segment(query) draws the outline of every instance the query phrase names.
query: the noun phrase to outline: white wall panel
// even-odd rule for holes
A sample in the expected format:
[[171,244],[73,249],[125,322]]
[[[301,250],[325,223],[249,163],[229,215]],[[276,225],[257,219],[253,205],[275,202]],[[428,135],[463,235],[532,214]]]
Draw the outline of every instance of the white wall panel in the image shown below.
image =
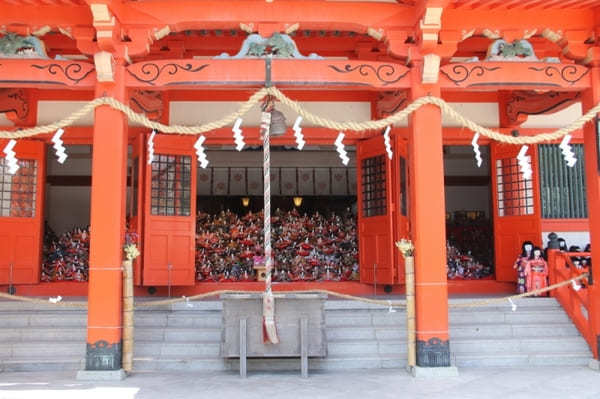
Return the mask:
[[[170,123],[175,124],[194,125],[214,121],[238,110],[243,102],[202,102],[174,101],[170,103]],[[317,115],[339,121],[365,121],[370,120],[371,107],[369,102],[300,102],[303,108]],[[244,117],[244,122],[243,126],[260,126],[260,110],[258,106],[254,106]],[[285,115],[288,126],[292,126],[297,116],[295,112],[283,105],[279,103],[275,107]],[[314,126],[309,121],[305,120],[302,125],[305,126]]]

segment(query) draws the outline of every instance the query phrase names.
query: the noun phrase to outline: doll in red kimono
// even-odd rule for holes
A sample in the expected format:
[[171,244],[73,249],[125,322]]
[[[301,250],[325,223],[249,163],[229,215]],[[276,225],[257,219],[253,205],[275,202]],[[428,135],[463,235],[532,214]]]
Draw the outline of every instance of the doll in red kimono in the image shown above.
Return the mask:
[[[535,247],[533,250],[531,255],[525,266],[525,270],[527,290],[529,292],[547,287],[548,266],[542,255],[542,251],[539,247]],[[544,293],[543,296],[548,295]],[[539,294],[535,296],[540,296]]]
[[527,288],[525,272],[525,267],[527,262],[528,262],[534,247],[533,243],[530,241],[524,241],[522,244],[522,252],[517,258],[513,266],[513,268],[517,270],[517,293],[521,294],[527,292]]

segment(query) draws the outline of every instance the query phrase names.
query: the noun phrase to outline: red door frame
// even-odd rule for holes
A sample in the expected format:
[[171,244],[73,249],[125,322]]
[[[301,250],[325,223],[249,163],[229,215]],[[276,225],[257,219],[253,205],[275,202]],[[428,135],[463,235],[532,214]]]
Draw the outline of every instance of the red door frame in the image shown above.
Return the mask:
[[144,226],[144,252],[143,285],[195,285],[195,246],[196,224],[197,168],[196,156],[193,147],[195,136],[155,135],[154,140],[154,155],[178,155],[189,156],[191,160],[190,181],[190,213],[186,216],[165,216],[153,215],[151,211],[152,203],[152,165],[146,162]]
[[[127,213],[129,217],[129,229],[137,234],[137,245],[140,255],[135,259],[133,264],[134,278],[134,284],[138,286],[142,284],[142,270],[144,251],[143,241],[144,235],[145,176],[146,174],[146,150],[145,143],[146,141],[144,133],[140,133],[131,141],[132,151],[130,158],[131,163],[130,167],[131,172],[129,176],[131,180],[128,182],[129,186],[130,199],[129,206]],[[134,176],[136,169],[133,165],[137,162],[137,176]],[[137,202],[133,200],[137,198]],[[137,180],[137,187],[135,183]],[[137,195],[135,192],[137,188]]]
[[[394,134],[392,139],[393,143],[392,172],[393,203],[396,204],[393,211],[394,217],[394,221],[393,225],[394,231],[392,247],[394,248],[394,243],[404,238],[409,240],[410,236],[410,222],[409,177],[408,146],[406,138],[398,134]],[[393,249],[394,257],[394,263],[396,266],[396,284],[404,284],[405,272],[404,259],[399,250]],[[404,168],[401,167],[401,159],[403,159]]]
[[[35,185],[36,187],[34,217],[9,216],[1,217],[0,227],[0,275],[0,284],[29,284],[38,283],[40,279],[42,259],[42,246],[44,223],[44,209],[45,205],[44,198],[46,171],[46,147],[44,141],[24,140],[18,140],[14,148],[18,161],[35,160],[37,164]],[[0,148],[4,148],[9,140],[0,140]],[[11,197],[10,212],[12,213],[13,206]],[[14,176],[20,176],[18,172]],[[11,180],[14,185],[14,177]]]
[[[360,281],[363,283],[392,285],[395,281],[395,273],[393,247],[393,223],[395,206],[392,199],[393,194],[392,181],[393,176],[392,169],[392,162],[388,157],[385,149],[383,136],[378,136],[358,142],[356,146],[357,192],[359,247]],[[386,214],[366,217],[363,205],[365,193],[363,185],[362,160],[379,156],[383,157],[385,175],[384,186],[386,195],[384,199],[386,208]]]
[[[501,215],[499,209],[499,203],[497,161],[501,159],[510,159],[515,162],[521,147],[514,145],[495,143],[490,143],[490,152],[492,200],[495,262],[495,273],[497,281],[516,281],[516,271],[513,267],[514,261],[521,251],[522,242],[528,240],[541,247],[541,206],[539,182],[538,151],[537,145],[530,145],[527,154],[531,158],[532,176],[531,180],[532,200],[518,198],[516,193],[521,193],[528,188],[529,181],[525,182],[525,186],[513,179],[503,182],[503,199],[505,206],[509,205],[513,209],[524,209],[529,212],[528,207],[533,207],[533,213],[521,215]],[[517,166],[511,166],[509,172],[521,180],[521,169]]]

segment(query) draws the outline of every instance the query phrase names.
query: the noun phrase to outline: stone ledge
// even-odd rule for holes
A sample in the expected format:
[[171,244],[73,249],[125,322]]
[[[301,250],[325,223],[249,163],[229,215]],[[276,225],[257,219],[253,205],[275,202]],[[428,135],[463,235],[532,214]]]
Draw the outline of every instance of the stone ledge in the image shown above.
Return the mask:
[[77,373],[76,379],[82,381],[120,381],[125,379],[127,375],[123,368],[118,370],[79,370]]
[[458,370],[455,366],[445,367],[424,367],[414,366],[408,368],[409,373],[416,378],[437,378],[458,377],[459,375]]

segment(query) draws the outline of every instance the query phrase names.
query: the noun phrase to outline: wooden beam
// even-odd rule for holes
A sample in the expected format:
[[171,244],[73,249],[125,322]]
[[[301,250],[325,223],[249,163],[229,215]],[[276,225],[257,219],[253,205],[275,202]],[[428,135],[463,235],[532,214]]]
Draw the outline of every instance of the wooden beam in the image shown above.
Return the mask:
[[233,0],[228,2],[226,8],[221,0],[203,0],[201,8],[196,1],[181,1],[159,0],[150,2],[128,2],[121,5],[122,13],[116,15],[123,25],[148,24],[162,23],[170,26],[172,31],[178,31],[198,29],[238,29],[240,22],[253,23],[258,31],[261,23],[274,21],[281,29],[299,22],[301,29],[332,30],[349,30],[366,34],[368,27],[388,29],[395,27],[413,27],[417,21],[413,8],[402,4],[384,3],[369,3],[367,8],[364,4],[353,2],[324,2],[319,0],[289,1],[278,1],[271,3],[261,0],[255,1]]

